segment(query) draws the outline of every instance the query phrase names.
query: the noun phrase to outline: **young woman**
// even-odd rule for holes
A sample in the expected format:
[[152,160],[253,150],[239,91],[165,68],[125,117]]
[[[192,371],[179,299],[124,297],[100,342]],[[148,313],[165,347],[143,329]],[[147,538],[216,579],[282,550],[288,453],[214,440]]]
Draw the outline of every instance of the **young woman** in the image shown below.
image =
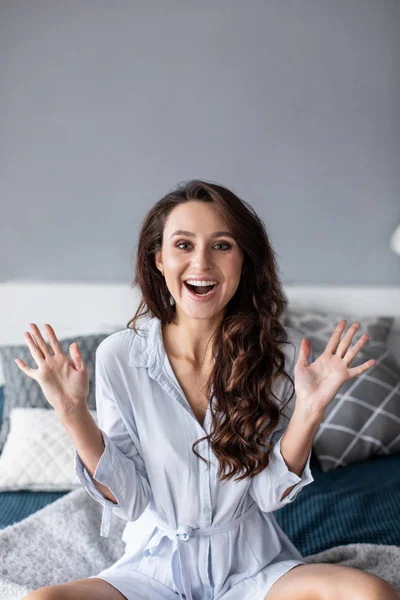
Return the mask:
[[35,323],[25,338],[39,369],[31,369],[20,360],[17,365],[38,383],[74,442],[76,473],[90,495],[104,506],[100,534],[108,537],[113,513],[128,521],[123,533],[126,551],[117,562],[91,577],[41,588],[27,595],[24,599],[119,600],[277,600],[398,599],[398,594],[389,583],[365,571],[334,564],[308,564],[276,522],[272,512],[293,501],[302,488],[314,481],[309,466],[313,439],[328,406],[343,383],[372,367],[374,359],[354,368],[349,366],[369,337],[364,334],[351,348],[351,342],[359,324],[354,322],[344,334],[346,320],[337,324],[323,354],[313,362],[310,344],[298,331],[281,324],[287,302],[278,275],[278,265],[263,223],[251,207],[227,188],[196,179],[178,187],[156,203],[146,215],[139,237],[135,279],[142,295],[139,307],[128,327],[105,338],[96,351],[96,398],[99,428],[87,410],[88,375],[77,343],[70,346],[70,359],[63,353],[52,326],[45,325],[52,354]]

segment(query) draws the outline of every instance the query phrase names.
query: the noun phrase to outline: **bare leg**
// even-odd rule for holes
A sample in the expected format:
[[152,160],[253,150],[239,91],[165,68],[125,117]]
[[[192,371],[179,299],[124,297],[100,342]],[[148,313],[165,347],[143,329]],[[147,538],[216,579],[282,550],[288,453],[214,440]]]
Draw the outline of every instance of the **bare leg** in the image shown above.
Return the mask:
[[263,600],[342,600],[343,598],[356,600],[399,600],[400,596],[390,583],[377,576],[362,570],[346,566],[324,563],[298,565],[286,573],[275,582]]
[[126,597],[110,584],[101,578],[86,578],[71,581],[61,584],[43,587],[36,590],[21,598],[21,600],[86,600],[89,598],[92,600],[127,600]]

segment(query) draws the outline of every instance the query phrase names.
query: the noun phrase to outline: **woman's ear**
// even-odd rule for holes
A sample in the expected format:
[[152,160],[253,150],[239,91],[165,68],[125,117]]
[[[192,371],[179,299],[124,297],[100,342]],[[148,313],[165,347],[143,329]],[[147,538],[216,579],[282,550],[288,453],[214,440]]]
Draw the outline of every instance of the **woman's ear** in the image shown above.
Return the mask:
[[161,271],[159,272],[163,273],[163,266],[161,260],[161,251],[157,251],[155,255],[155,261],[156,267]]

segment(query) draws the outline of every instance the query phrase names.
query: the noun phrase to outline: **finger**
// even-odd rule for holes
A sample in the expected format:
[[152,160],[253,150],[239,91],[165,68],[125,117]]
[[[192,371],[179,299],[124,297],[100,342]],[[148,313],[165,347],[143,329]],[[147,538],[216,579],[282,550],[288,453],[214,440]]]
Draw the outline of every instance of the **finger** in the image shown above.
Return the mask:
[[52,349],[55,354],[58,352],[63,352],[62,348],[54,331],[50,324],[45,323],[44,326],[46,330],[47,336],[49,340],[49,343]]
[[349,374],[350,378],[352,378],[361,374],[370,368],[376,363],[376,359],[372,359],[368,361],[359,366],[349,369]]
[[332,353],[333,354],[335,353],[338,345],[340,341],[341,335],[346,325],[346,320],[344,319],[338,323],[331,337],[328,342],[326,349],[327,351]]
[[75,341],[75,343],[72,343],[69,347],[69,351],[72,359],[73,365],[77,370],[79,370],[85,367],[85,365],[78,345]]
[[336,354],[336,355],[341,357],[342,358],[346,353],[354,336],[360,325],[360,323],[356,322],[351,325],[343,339],[341,341],[337,349]]
[[44,360],[44,357],[41,351],[36,344],[33,338],[29,332],[24,332],[24,337],[32,356],[38,365]]
[[49,356],[51,355],[49,351],[49,349],[46,342],[42,336],[42,335],[39,328],[38,327],[35,323],[30,323],[31,332],[31,335],[35,341],[36,344],[41,351],[43,355],[44,358]]
[[346,362],[347,366],[351,364],[355,357],[358,353],[360,351],[361,347],[365,345],[369,338],[369,334],[363,334],[359,339],[354,345],[353,347],[348,350],[344,357]]
[[35,374],[37,370],[30,367],[23,361],[20,359],[16,358],[14,360],[18,367],[27,375],[32,378],[36,380]]
[[311,345],[308,339],[303,337],[300,347],[297,364],[304,366],[309,366],[308,363],[308,359],[311,349]]

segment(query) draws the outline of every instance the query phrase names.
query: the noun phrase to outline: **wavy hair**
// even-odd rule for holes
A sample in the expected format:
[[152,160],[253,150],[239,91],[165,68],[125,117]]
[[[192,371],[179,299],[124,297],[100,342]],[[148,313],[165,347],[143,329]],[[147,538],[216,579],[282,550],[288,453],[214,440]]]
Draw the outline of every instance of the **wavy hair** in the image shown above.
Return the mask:
[[[219,464],[218,476],[222,481],[230,479],[243,472],[237,479],[252,478],[268,467],[271,445],[266,441],[277,426],[283,409],[295,392],[293,379],[284,369],[285,357],[279,345],[288,342],[286,331],[281,322],[288,304],[279,276],[277,260],[263,222],[250,205],[225,187],[201,180],[191,180],[180,184],[156,203],[145,216],[138,239],[135,275],[131,288],[138,286],[142,295],[135,316],[126,324],[138,334],[137,321],[142,316],[158,317],[163,324],[173,322],[176,308],[163,277],[156,265],[155,255],[162,248],[164,226],[168,216],[176,205],[193,200],[212,203],[220,209],[244,254],[242,274],[237,290],[226,306],[224,317],[212,338],[214,365],[204,389],[208,398],[215,397],[215,408],[211,402],[212,424],[209,435],[202,437],[193,444],[192,449],[198,457],[207,462],[194,447],[207,438]],[[277,397],[273,390],[273,383],[281,376],[288,378],[293,388],[287,403],[279,410],[282,399]]]

